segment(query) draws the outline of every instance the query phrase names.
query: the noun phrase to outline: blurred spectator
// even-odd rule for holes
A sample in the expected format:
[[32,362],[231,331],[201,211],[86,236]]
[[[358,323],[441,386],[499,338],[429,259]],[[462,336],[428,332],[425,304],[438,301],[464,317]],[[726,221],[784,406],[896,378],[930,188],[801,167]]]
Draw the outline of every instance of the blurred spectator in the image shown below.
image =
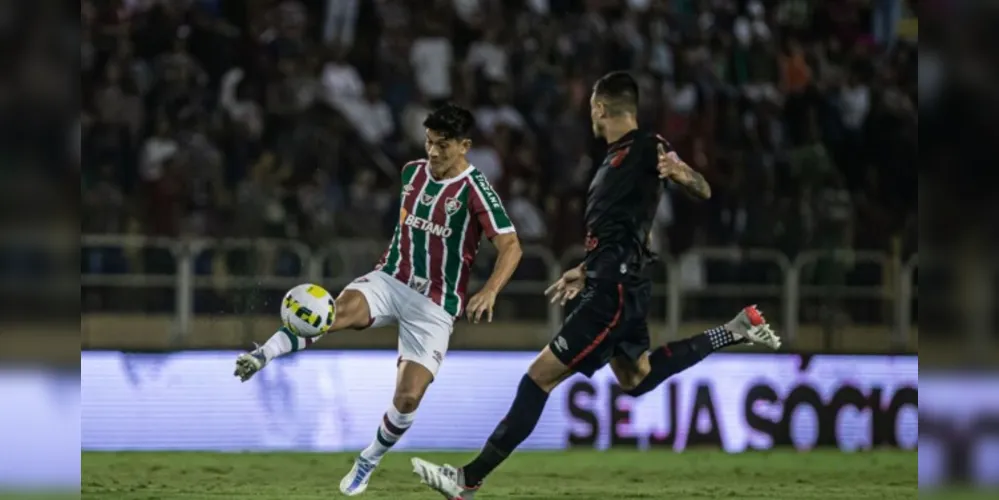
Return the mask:
[[840,93],[840,104],[843,123],[847,131],[854,135],[858,135],[862,133],[862,129],[865,123],[870,110],[871,90],[866,84],[861,81],[859,75],[852,74],[847,80]]
[[264,115],[262,107],[257,103],[252,94],[256,90],[251,88],[250,84],[244,81],[244,73],[242,69],[234,68],[223,76],[219,99],[221,108],[225,111],[228,119],[235,132],[247,141],[257,141],[263,133],[264,125]]
[[319,96],[320,86],[314,74],[314,62],[310,59],[285,58],[278,61],[276,77],[268,83],[266,96],[267,112],[272,118],[280,123],[287,124],[312,106]]
[[86,181],[84,185],[83,202],[84,216],[81,222],[81,230],[86,233],[111,234],[123,232],[125,210],[125,198],[117,183],[114,168],[110,165],[106,164],[99,167],[97,174],[93,179]]
[[490,27],[485,30],[483,38],[472,43],[465,60],[465,66],[473,75],[480,71],[487,80],[494,82],[507,82],[509,77],[508,72],[508,56],[506,47],[499,43],[499,30],[495,27]]
[[489,87],[489,94],[486,102],[475,110],[475,121],[479,129],[487,134],[492,134],[499,124],[513,129],[521,130],[526,127],[526,121],[523,116],[511,103],[508,89],[503,84],[495,83]]
[[365,171],[358,174],[349,188],[348,196],[350,201],[350,216],[344,219],[344,232],[354,237],[367,238],[377,238],[382,234],[381,214],[385,212],[392,203],[392,194],[384,190],[378,189],[375,183],[376,179],[372,172]]
[[235,230],[236,234],[251,238],[263,237],[268,238],[286,238],[288,233],[286,226],[286,211],[282,201],[282,183],[287,172],[279,170],[275,156],[265,152],[249,171],[249,176],[238,184],[235,205]]
[[333,55],[324,65],[322,73],[322,82],[324,93],[324,98],[327,103],[334,104],[340,101],[351,99],[359,99],[363,97],[364,89],[364,84],[357,69],[347,61],[345,49],[334,50]]
[[537,204],[539,190],[537,184],[528,184],[524,179],[514,179],[511,184],[509,197],[505,204],[509,215],[514,224],[521,239],[527,242],[542,242],[548,237],[548,232],[544,214]]
[[326,43],[344,47],[349,47],[353,44],[354,40],[360,0],[327,0],[325,22],[323,26],[323,38]]
[[438,100],[450,98],[452,94],[452,72],[454,64],[454,53],[451,41],[447,38],[444,26],[439,21],[435,20],[428,23],[426,34],[418,37],[412,42],[409,59],[416,82],[418,90],[432,102]]
[[365,142],[372,145],[381,145],[394,131],[395,126],[388,106],[381,96],[381,86],[376,82],[371,82],[366,85],[364,96],[358,99],[352,98],[344,98],[336,103],[337,109],[341,111],[345,117],[357,131]]
[[411,149],[422,152],[424,149],[424,144],[426,140],[426,133],[423,123],[427,116],[432,110],[421,95],[407,104],[402,114],[401,123],[403,133],[407,144]]
[[[316,171],[313,182],[304,183],[298,189],[299,213],[308,215],[300,223],[303,230],[302,239],[314,246],[326,245],[331,242],[334,235],[337,209],[338,195],[328,173],[321,171]],[[369,237],[380,232],[377,224],[373,224],[373,229],[366,234],[359,234],[358,237]],[[365,172],[357,176],[358,183],[365,177],[374,178],[370,172]],[[379,207],[372,212],[376,217],[383,211],[385,207]],[[356,217],[350,220],[357,221]],[[362,215],[361,218],[368,218]]]
[[472,141],[472,146],[467,155],[468,161],[485,175],[488,180],[494,185],[498,185],[503,177],[504,172],[503,167],[503,161],[500,155],[483,134],[473,134]]
[[143,145],[139,162],[139,178],[144,182],[154,182],[162,178],[164,171],[164,164],[175,156],[178,151],[178,143],[172,136],[170,125],[166,118],[161,116],[155,122],[152,135],[146,139]]

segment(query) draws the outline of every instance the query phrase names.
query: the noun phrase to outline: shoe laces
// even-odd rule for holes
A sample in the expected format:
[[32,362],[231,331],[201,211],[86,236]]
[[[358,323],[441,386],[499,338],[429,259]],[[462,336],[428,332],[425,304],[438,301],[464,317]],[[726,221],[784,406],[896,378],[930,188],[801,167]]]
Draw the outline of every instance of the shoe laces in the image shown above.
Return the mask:
[[459,470],[451,465],[445,464],[439,467],[439,471],[440,473],[456,483],[460,484],[461,482],[459,476]]
[[363,476],[367,475],[375,468],[375,464],[369,461],[362,458],[357,459],[357,466],[359,474]]
[[765,324],[753,327],[749,332],[761,340],[771,342],[776,342],[777,338],[775,332],[771,329],[770,325],[765,323]]
[[262,346],[254,342],[255,349],[249,352],[250,355],[258,359],[263,363],[266,363],[266,357],[262,350]]

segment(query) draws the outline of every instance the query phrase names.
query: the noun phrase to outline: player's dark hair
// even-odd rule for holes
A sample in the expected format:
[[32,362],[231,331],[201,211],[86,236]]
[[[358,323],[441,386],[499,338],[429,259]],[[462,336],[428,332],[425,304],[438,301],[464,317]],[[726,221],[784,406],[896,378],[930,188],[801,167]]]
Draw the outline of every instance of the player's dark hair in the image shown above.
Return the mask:
[[448,139],[465,139],[469,137],[474,125],[474,118],[471,112],[459,106],[452,104],[445,104],[429,114],[423,123],[425,128],[432,130]]
[[594,84],[593,91],[595,96],[603,101],[609,113],[614,114],[620,114],[625,112],[636,113],[638,106],[639,88],[636,80],[628,72],[616,71],[607,74],[601,78]]

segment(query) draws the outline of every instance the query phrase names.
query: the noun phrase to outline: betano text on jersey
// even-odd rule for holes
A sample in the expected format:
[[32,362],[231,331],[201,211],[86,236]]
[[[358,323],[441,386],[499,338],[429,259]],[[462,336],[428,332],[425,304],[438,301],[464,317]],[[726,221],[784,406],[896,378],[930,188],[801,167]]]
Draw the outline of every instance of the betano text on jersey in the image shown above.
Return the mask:
[[482,233],[491,239],[496,235],[513,232],[514,228],[499,197],[483,174],[472,166],[455,177],[438,181],[432,177],[426,159],[407,163],[402,170],[401,204],[399,221],[389,246],[376,268],[386,273],[432,300],[452,316],[458,316],[463,311],[471,265],[478,250]]

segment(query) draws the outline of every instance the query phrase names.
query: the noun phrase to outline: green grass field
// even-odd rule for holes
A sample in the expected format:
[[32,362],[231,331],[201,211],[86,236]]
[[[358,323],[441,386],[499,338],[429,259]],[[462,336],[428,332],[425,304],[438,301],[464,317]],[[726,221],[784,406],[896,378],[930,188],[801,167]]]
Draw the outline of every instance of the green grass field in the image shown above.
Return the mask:
[[[585,500],[629,499],[721,499],[814,500],[911,499],[917,494],[917,454],[913,452],[882,451],[847,454],[830,451],[799,453],[792,451],[765,452],[730,455],[714,451],[696,451],[683,453],[622,451],[573,451],[565,452],[518,452],[490,477],[477,499],[562,499]],[[98,499],[147,500],[242,499],[267,500],[327,499],[341,497],[337,484],[350,467],[354,454],[225,454],[203,453],[84,453],[82,459],[82,498]],[[374,475],[367,493],[358,498],[396,500],[436,499],[441,497],[420,485],[408,463],[412,454],[390,453]],[[472,453],[425,453],[418,456],[437,462],[463,463]]]

